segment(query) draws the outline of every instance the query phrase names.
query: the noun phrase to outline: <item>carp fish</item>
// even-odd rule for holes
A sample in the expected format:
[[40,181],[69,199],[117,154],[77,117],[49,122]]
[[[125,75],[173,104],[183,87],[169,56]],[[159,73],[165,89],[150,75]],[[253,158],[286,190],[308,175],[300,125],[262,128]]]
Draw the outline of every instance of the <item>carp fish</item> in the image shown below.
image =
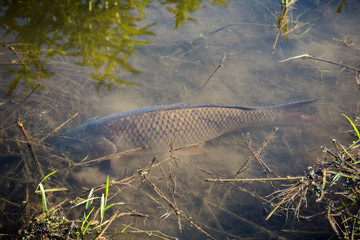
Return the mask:
[[245,130],[251,128],[263,126],[274,125],[300,124],[311,121],[311,117],[304,116],[300,108],[313,102],[319,99],[310,100],[266,107],[248,107],[232,106],[210,105],[192,105],[183,103],[139,109],[120,113],[99,118],[91,119],[60,137],[55,146],[62,151],[68,152],[74,159],[72,160],[78,161],[88,156],[89,159],[107,156],[144,146],[153,153],[162,152],[169,152],[171,147],[176,148],[182,148],[203,143],[229,132]]

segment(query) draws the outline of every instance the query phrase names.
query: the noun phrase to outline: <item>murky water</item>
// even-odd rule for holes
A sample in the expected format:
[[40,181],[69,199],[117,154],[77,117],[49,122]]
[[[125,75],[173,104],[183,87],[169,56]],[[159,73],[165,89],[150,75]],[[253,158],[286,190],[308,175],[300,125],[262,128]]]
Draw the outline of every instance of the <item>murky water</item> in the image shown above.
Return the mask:
[[[28,82],[21,78],[17,87],[7,96],[16,76],[7,69],[18,71],[22,66],[1,65],[1,156],[3,183],[7,183],[2,192],[10,192],[12,202],[25,191],[21,177],[27,182],[38,181],[18,173],[24,166],[20,163],[24,158],[31,159],[23,134],[16,125],[20,117],[46,174],[53,169],[60,169],[68,166],[50,154],[51,145],[61,133],[78,125],[89,118],[145,107],[182,102],[198,104],[213,104],[251,106],[264,106],[322,97],[320,101],[312,105],[307,111],[316,116],[316,123],[304,126],[281,126],[261,156],[273,172],[271,176],[294,176],[302,174],[322,156],[320,146],[329,145],[332,137],[349,142],[342,132],[350,128],[342,113],[354,118],[359,112],[359,92],[353,73],[332,64],[300,59],[284,62],[278,61],[304,54],[309,54],[323,59],[357,67],[360,55],[359,26],[359,4],[355,0],[345,1],[340,13],[336,13],[341,1],[299,1],[288,15],[289,19],[287,34],[278,31],[277,25],[281,7],[279,2],[267,1],[236,1],[220,4],[200,3],[197,10],[189,13],[179,12],[176,16],[166,7],[181,9],[181,4],[153,3],[143,9],[143,19],[134,22],[137,27],[122,25],[122,32],[129,34],[129,38],[116,39],[115,35],[104,36],[98,18],[90,19],[78,17],[82,22],[74,22],[73,28],[87,29],[92,33],[72,34],[73,38],[58,40],[58,45],[71,43],[77,48],[64,48],[69,54],[85,45],[83,55],[68,56],[57,54],[47,60],[45,66],[48,72],[54,72],[46,79],[26,75]],[[204,146],[205,152],[199,155],[183,156],[165,163],[150,172],[151,182],[176,204],[177,208],[196,224],[216,239],[273,239],[283,237],[293,239],[321,239],[332,234],[324,220],[320,226],[279,215],[264,221],[271,208],[258,198],[242,189],[261,196],[271,193],[272,189],[268,183],[231,185],[205,182],[210,177],[233,177],[251,154],[245,143],[242,133],[228,135],[212,141]],[[113,223],[111,231],[119,232],[128,225],[136,229],[158,231],[166,234],[184,239],[207,239],[206,235],[182,216],[180,233],[178,218],[171,207],[159,195],[148,181],[140,178],[126,186],[117,186],[118,195],[112,200],[126,203],[120,212],[136,211],[150,216],[146,219],[139,217],[124,217]],[[69,198],[77,196],[84,186],[90,188],[105,181],[109,170],[105,164],[100,167],[96,166],[77,168],[50,186],[55,187],[59,184],[70,189],[67,193],[56,194],[49,197],[55,204],[54,198]],[[152,159],[134,156],[130,159],[123,158],[124,172],[118,178],[131,176],[137,168],[147,168]],[[273,128],[253,129],[250,134],[254,148],[258,148]],[[248,169],[237,177],[266,177],[256,161],[252,161]],[[16,49],[21,46],[9,44],[21,34],[6,27],[11,23],[7,22],[2,25],[1,34],[10,31],[2,40]],[[58,33],[47,24],[35,18],[33,22],[50,37]],[[31,91],[24,92],[30,81],[33,88],[39,83],[42,90],[37,89],[23,103],[24,97]],[[20,62],[15,55],[3,55],[1,63]],[[22,44],[40,41],[29,33],[28,37],[23,37]],[[53,134],[53,131],[76,113],[77,117]],[[113,53],[120,49],[120,56],[130,54],[125,59],[115,60]],[[138,15],[134,9],[120,21]],[[115,84],[115,78],[137,85]],[[136,45],[133,41],[152,41],[143,45]],[[128,234],[128,237],[141,238],[147,235]],[[55,47],[50,43],[40,46],[43,52],[49,46]],[[13,52],[7,47],[2,47],[0,52]],[[125,235],[117,234],[113,239],[123,239]],[[134,29],[138,30],[138,37],[130,34]],[[182,14],[188,14],[188,18],[182,23]],[[176,181],[174,198],[170,195]],[[89,30],[98,28],[98,36]],[[35,53],[27,61],[37,59]],[[113,88],[106,90],[112,80]],[[23,26],[27,24],[24,19],[19,24]],[[289,231],[301,228],[303,232]],[[102,43],[107,40],[115,45]],[[44,141],[38,141],[50,133]],[[2,203],[2,208],[8,207],[6,203]],[[153,34],[142,34],[148,30]],[[76,41],[85,43],[76,45]]]

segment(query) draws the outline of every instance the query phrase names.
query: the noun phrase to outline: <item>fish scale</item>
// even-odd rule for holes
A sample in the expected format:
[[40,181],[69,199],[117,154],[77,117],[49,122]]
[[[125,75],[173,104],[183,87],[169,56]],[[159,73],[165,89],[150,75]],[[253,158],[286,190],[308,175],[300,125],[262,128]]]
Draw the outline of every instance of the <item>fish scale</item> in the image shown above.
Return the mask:
[[[256,126],[265,121],[270,122],[277,118],[280,112],[262,109],[246,110],[231,108],[223,108],[216,106],[204,106],[204,107],[176,109],[144,113],[132,117],[128,116],[122,122],[120,118],[108,124],[109,126],[118,125],[124,126],[124,128],[117,130],[127,137],[126,141],[128,145],[134,148],[145,145],[156,149],[168,146],[173,140],[177,148],[204,142],[219,136],[229,131],[240,130]],[[104,135],[110,136],[112,132],[103,132]]]
[[165,106],[146,108],[112,115],[87,121],[83,124],[63,135],[55,145],[58,149],[75,154],[75,158],[83,157],[87,155],[91,157],[100,157],[136,148],[146,145],[151,152],[165,152],[170,150],[170,145],[176,148],[184,147],[202,143],[217,137],[225,133],[233,131],[239,131],[255,127],[277,124],[291,124],[302,118],[299,108],[317,100],[317,99],[268,107],[253,108],[232,106],[176,104]]

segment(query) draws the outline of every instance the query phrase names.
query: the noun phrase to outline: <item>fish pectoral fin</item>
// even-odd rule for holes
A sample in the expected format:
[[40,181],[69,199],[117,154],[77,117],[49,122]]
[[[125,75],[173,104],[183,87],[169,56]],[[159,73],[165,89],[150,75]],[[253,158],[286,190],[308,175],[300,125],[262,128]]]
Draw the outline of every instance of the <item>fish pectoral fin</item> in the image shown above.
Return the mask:
[[184,156],[192,156],[199,155],[203,154],[207,152],[204,146],[205,144],[203,143],[201,144],[193,145],[185,147],[182,148],[175,151],[176,154]]
[[114,154],[117,152],[117,148],[115,144],[108,139],[104,137],[100,137],[100,138],[93,139],[93,147],[95,148],[92,150],[97,152],[96,156],[97,155],[105,156]]

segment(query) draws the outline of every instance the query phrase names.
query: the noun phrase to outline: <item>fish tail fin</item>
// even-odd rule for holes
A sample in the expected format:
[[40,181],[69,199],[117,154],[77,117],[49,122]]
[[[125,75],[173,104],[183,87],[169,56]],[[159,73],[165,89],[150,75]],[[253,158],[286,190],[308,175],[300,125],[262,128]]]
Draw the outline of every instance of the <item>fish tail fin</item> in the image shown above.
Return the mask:
[[280,116],[278,123],[282,125],[302,125],[309,124],[315,122],[316,118],[314,116],[310,115],[305,112],[304,108],[310,104],[315,102],[321,99],[322,98],[317,98],[313,99],[285,104],[270,107],[275,109],[281,113]]

